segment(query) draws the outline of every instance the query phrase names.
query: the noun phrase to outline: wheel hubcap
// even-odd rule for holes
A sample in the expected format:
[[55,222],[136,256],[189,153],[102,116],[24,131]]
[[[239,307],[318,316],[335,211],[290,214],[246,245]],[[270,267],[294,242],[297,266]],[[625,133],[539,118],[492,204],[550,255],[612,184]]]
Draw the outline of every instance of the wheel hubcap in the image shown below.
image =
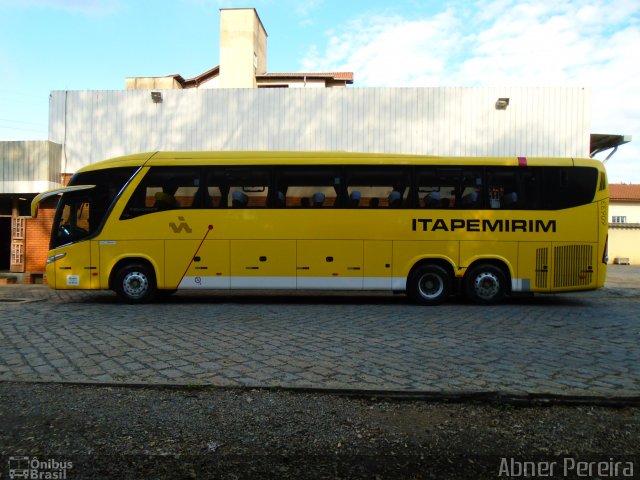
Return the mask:
[[148,281],[145,275],[139,272],[132,272],[127,274],[124,278],[123,283],[123,289],[127,296],[134,298],[140,297],[144,295],[148,288]]
[[431,299],[439,297],[442,293],[444,289],[444,284],[441,278],[434,274],[426,274],[421,277],[418,285],[420,293],[423,297]]
[[483,272],[476,277],[475,282],[475,290],[479,298],[490,299],[498,295],[500,288],[500,283],[498,278],[493,273],[487,272]]

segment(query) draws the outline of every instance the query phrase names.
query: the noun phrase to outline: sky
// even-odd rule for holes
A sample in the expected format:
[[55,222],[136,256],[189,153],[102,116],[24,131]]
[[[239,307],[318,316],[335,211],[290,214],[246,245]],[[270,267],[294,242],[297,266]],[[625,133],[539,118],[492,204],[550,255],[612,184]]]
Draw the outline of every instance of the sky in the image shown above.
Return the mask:
[[389,0],[53,0],[0,0],[0,140],[47,139],[49,93],[53,90],[122,90],[127,77],[179,74],[189,79],[219,64],[219,8],[255,7],[268,34],[268,71],[353,71],[356,87],[525,86],[568,86],[592,89],[592,133],[626,134],[634,139],[619,149],[607,163],[611,183],[640,183],[640,25],[640,0],[477,0],[473,1]]

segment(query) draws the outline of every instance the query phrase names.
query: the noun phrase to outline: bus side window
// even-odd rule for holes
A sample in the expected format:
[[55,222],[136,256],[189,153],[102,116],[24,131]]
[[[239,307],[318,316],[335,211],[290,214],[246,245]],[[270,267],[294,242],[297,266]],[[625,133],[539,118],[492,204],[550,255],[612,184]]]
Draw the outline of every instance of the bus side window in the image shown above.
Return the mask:
[[598,176],[598,170],[592,167],[544,167],[544,180],[543,203],[543,208],[552,210],[568,208],[592,202],[597,188]]
[[346,195],[347,199],[344,206],[348,208],[406,208],[410,206],[409,188],[410,182],[407,169],[403,167],[375,166],[366,166],[347,166],[346,171]]
[[227,204],[229,189],[228,185],[226,185],[226,178],[224,172],[224,167],[205,167],[203,175],[203,184],[202,188],[206,190],[207,204],[201,208],[227,208]]
[[525,169],[521,168],[519,170],[520,174],[519,178],[518,203],[518,207],[522,209],[541,209],[541,201],[542,171],[542,167],[530,167]]
[[518,177],[519,167],[498,167],[494,168],[488,167],[486,170],[486,181],[487,187],[486,192],[487,198],[485,202],[486,206],[491,209],[515,209],[519,208],[521,197],[519,194]]
[[456,193],[460,179],[460,173],[459,169],[451,169],[451,171],[439,171],[435,168],[425,167],[420,167],[416,174],[417,189],[416,191],[418,208],[437,209],[444,209],[455,208],[459,202],[456,201]]
[[219,178],[221,184],[218,187],[223,198],[221,206],[225,206],[231,208],[266,208],[269,204],[269,170],[265,168],[255,167],[225,167],[224,176]]
[[123,213],[123,218],[131,218],[160,211],[189,208],[198,208],[202,202],[197,200],[197,194],[200,188],[201,173],[198,167],[152,167],[133,193]]
[[344,195],[342,189],[340,167],[328,166],[282,166],[277,169],[275,177],[276,194],[274,202],[276,207],[295,208],[331,208],[341,206],[344,202]]
[[570,206],[580,205],[592,202],[598,187],[598,172],[596,168],[590,167],[573,167],[569,169],[568,187],[571,199]]

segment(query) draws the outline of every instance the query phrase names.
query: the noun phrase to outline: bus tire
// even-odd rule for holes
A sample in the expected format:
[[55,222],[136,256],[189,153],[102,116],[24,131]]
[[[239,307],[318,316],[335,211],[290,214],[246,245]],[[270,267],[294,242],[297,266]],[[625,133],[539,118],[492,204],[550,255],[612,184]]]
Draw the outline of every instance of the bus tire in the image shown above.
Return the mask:
[[124,266],[118,271],[115,277],[114,289],[120,298],[128,303],[145,303],[151,301],[155,296],[157,292],[155,273],[151,267],[142,263],[132,263]]
[[451,281],[450,276],[445,269],[437,265],[430,264],[426,264],[414,268],[410,274],[407,281],[407,292],[412,301],[421,305],[436,305],[440,303],[449,296],[451,287]]
[[502,269],[497,266],[487,263],[482,263],[472,267],[465,277],[464,286],[464,290],[467,298],[477,304],[484,305],[491,305],[500,302],[505,296],[507,289],[507,278]]

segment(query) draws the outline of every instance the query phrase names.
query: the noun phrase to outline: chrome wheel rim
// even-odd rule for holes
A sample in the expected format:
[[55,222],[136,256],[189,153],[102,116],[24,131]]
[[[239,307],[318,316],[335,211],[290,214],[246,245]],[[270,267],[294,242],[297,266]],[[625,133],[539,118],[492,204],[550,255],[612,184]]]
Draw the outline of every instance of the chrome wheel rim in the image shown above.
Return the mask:
[[143,297],[147,290],[148,290],[149,284],[147,277],[143,273],[139,272],[130,272],[124,277],[123,282],[123,290],[126,295],[131,298],[138,298]]
[[421,296],[427,299],[435,299],[442,295],[444,288],[444,283],[441,277],[435,274],[431,273],[427,273],[421,277],[418,283],[418,288]]
[[490,272],[481,272],[475,279],[474,285],[477,296],[482,299],[489,300],[497,296],[500,291],[500,282],[498,277],[494,274]]

